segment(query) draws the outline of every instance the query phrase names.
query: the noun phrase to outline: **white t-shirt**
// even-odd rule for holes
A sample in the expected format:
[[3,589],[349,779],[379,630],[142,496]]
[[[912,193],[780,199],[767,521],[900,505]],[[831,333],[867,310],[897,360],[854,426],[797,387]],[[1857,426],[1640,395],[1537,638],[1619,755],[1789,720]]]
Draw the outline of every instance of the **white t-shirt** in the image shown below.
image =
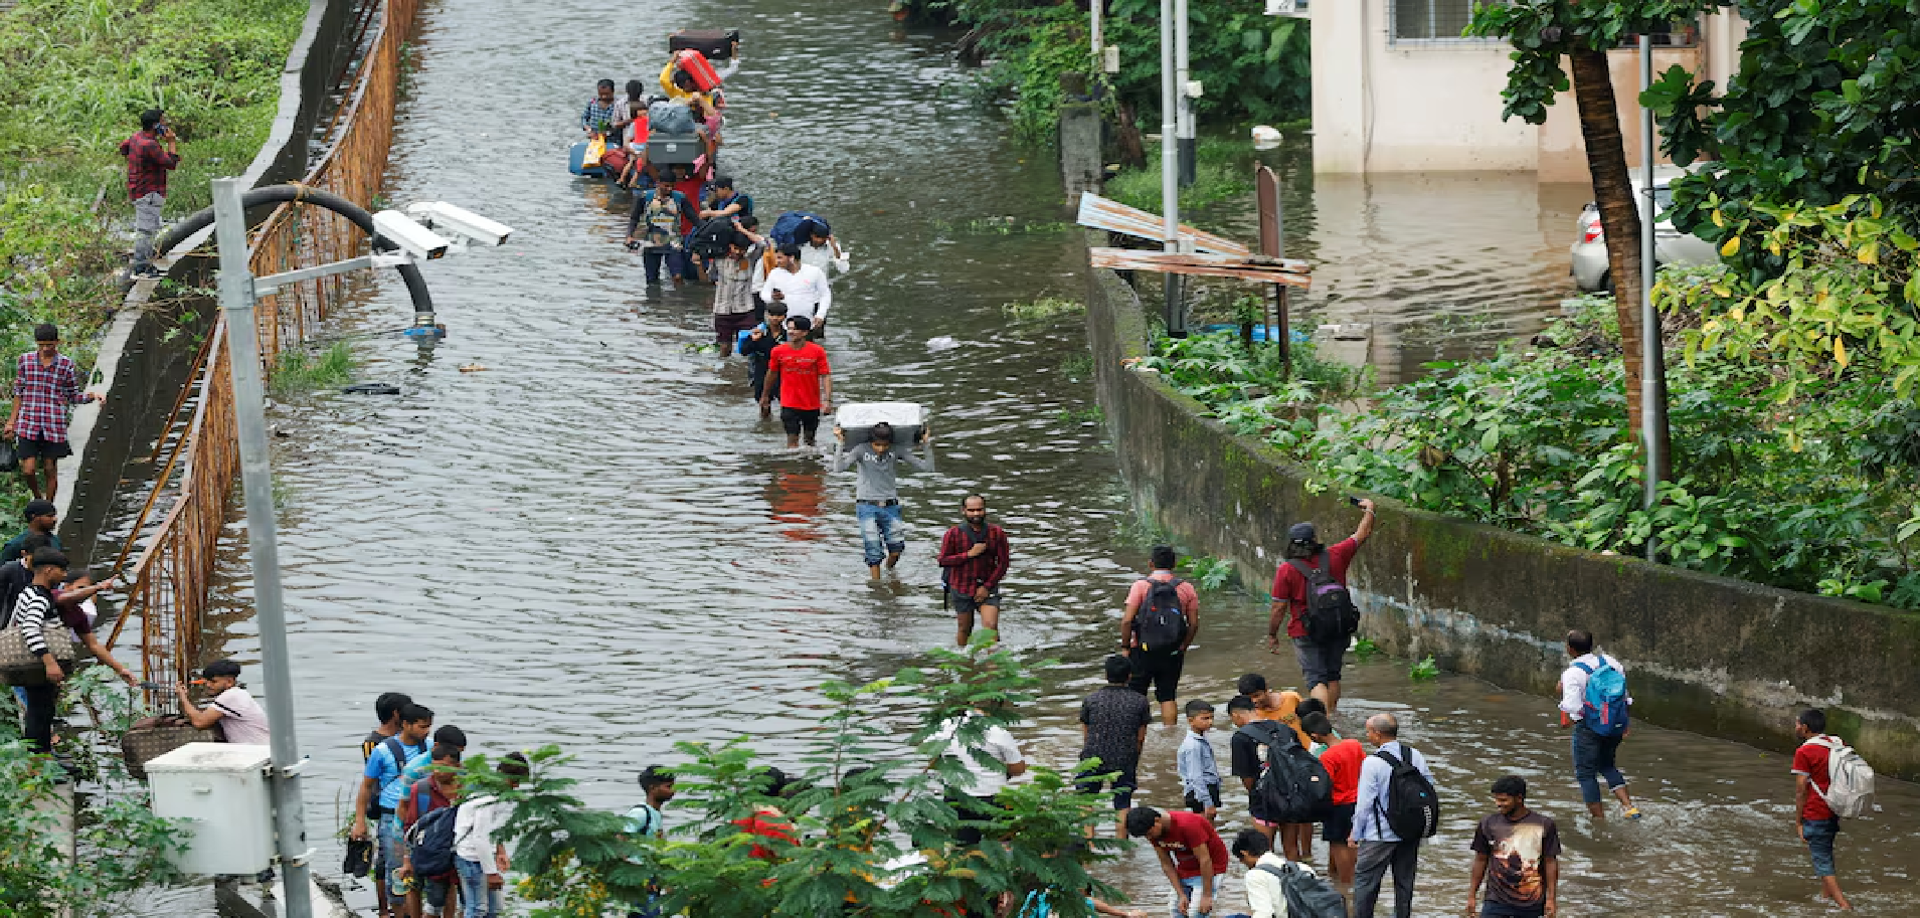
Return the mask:
[[982,764],[954,739],[959,725],[959,721],[952,721],[932,738],[949,741],[945,754],[959,760],[973,778],[971,786],[951,788],[979,798],[994,796],[1010,782],[1005,767],[1024,762],[1020,747],[1010,732],[998,725],[988,727],[978,748],[990,759],[1001,763],[1001,768]]
[[495,859],[496,849],[493,832],[506,823],[512,811],[492,796],[481,796],[465,802],[455,816],[455,853],[459,858],[480,864],[485,874],[492,875],[500,872]]
[[228,743],[263,745],[270,744],[269,725],[264,711],[246,690],[235,686],[223,692],[211,700],[211,704],[224,713],[219,722]]

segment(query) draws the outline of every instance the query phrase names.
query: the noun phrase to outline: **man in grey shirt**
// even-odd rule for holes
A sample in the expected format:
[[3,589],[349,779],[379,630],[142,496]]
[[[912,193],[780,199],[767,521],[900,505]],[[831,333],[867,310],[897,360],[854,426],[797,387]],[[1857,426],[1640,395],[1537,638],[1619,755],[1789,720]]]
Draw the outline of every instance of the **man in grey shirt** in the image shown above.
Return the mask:
[[[894,451],[894,432],[890,424],[881,422],[873,425],[868,442],[848,447],[843,430],[836,425],[834,434],[841,447],[833,457],[833,471],[844,471],[850,464],[857,467],[856,507],[865,559],[873,579],[880,579],[883,561],[889,570],[896,564],[905,547],[905,533],[897,487],[897,471],[902,463],[917,471],[932,471],[932,462],[913,455],[911,448],[903,452]],[[922,442],[930,442],[933,436],[923,427]]]

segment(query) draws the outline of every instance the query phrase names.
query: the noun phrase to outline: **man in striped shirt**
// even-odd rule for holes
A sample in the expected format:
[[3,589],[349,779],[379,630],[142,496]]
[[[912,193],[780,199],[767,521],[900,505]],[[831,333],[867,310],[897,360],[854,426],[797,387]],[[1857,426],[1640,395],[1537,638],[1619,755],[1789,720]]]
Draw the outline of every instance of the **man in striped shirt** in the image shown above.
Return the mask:
[[36,549],[32,559],[33,580],[17,597],[12,615],[12,626],[18,629],[29,653],[38,657],[45,670],[46,684],[26,687],[27,705],[25,720],[25,738],[30,752],[50,754],[52,750],[52,730],[60,684],[66,675],[60,663],[51,652],[44,634],[45,627],[63,625],[56,606],[53,590],[66,576],[68,561],[64,553],[49,547]]

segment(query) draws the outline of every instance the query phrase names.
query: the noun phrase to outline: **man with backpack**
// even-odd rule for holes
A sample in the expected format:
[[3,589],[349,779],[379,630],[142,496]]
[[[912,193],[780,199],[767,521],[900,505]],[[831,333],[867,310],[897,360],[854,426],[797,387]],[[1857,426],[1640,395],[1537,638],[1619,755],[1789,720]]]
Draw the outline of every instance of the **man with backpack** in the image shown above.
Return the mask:
[[407,908],[413,914],[434,917],[442,914],[450,891],[457,878],[451,862],[451,830],[454,814],[450,813],[422,825],[429,815],[455,806],[459,795],[458,770],[462,756],[462,745],[437,741],[429,755],[430,770],[410,783],[402,798],[397,814],[403,827],[406,846],[400,870],[403,879],[414,878],[418,886],[407,894]]
[[1177,687],[1185,659],[1185,653],[1200,630],[1198,591],[1191,584],[1173,575],[1178,559],[1173,547],[1161,544],[1150,551],[1151,573],[1133,584],[1126,600],[1120,626],[1121,651],[1128,654],[1134,670],[1128,687],[1144,695],[1150,684],[1161,711],[1162,722],[1170,728],[1178,724]]
[[946,532],[940,543],[938,563],[942,570],[943,592],[955,610],[957,621],[957,645],[964,649],[970,641],[977,611],[982,627],[998,633],[1001,599],[998,587],[1010,568],[1010,545],[1002,527],[988,522],[984,496],[971,493],[963,499],[963,521]]
[[1807,845],[1815,872],[1822,886],[1822,894],[1841,910],[1853,911],[1837,880],[1834,858],[1834,840],[1839,832],[1841,816],[1855,817],[1867,811],[1872,793],[1872,771],[1856,753],[1839,738],[1824,734],[1827,723],[1824,711],[1809,708],[1798,715],[1794,732],[1801,743],[1794,755],[1790,772],[1795,776],[1796,818],[1800,838]]
[[1562,695],[1559,705],[1563,726],[1572,726],[1572,751],[1575,775],[1588,809],[1595,820],[1605,819],[1605,810],[1596,776],[1605,776],[1612,794],[1619,800],[1628,819],[1640,819],[1641,813],[1628,794],[1625,778],[1616,765],[1617,749],[1628,733],[1628,708],[1632,702],[1627,693],[1623,669],[1615,658],[1595,652],[1592,633],[1575,629],[1567,634],[1566,647],[1572,661],[1560,679]]
[[1353,896],[1354,918],[1373,918],[1384,875],[1391,869],[1395,888],[1395,918],[1411,918],[1420,841],[1437,832],[1439,810],[1432,775],[1422,754],[1398,741],[1398,720],[1390,713],[1373,714],[1366,722],[1366,735],[1376,751],[1362,763],[1357,791],[1353,831],[1348,845],[1356,850]]
[[385,866],[377,880],[387,888],[387,902],[404,901],[405,892],[399,884],[399,854],[403,840],[397,809],[405,788],[403,774],[406,764],[416,756],[428,751],[426,743],[433,728],[433,711],[417,704],[409,704],[400,710],[401,730],[399,734],[380,743],[368,757],[354,810],[355,818],[349,837],[354,840],[366,839],[369,834],[368,817],[370,813],[378,819],[379,862]]
[[690,276],[690,263],[683,245],[685,237],[694,229],[693,218],[695,211],[687,196],[664,180],[644,193],[634,196],[626,234],[627,248],[641,250],[646,285],[658,285],[663,264],[676,284],[682,279]]
[[1344,654],[1359,625],[1359,612],[1347,587],[1348,569],[1353,557],[1373,532],[1376,506],[1370,499],[1355,499],[1353,503],[1363,511],[1361,521],[1350,537],[1329,547],[1319,543],[1312,523],[1297,523],[1289,531],[1289,541],[1273,581],[1267,639],[1270,652],[1279,653],[1279,634],[1283,625],[1293,645],[1309,694],[1322,701],[1330,718],[1337,713]]
[[[1334,811],[1334,783],[1326,768],[1310,751],[1294,728],[1284,721],[1265,717],[1257,712],[1231,739],[1232,771],[1249,795],[1249,813],[1257,829],[1279,848],[1288,860],[1305,861],[1310,857],[1312,824],[1332,818]],[[1250,682],[1243,677],[1242,686]]]

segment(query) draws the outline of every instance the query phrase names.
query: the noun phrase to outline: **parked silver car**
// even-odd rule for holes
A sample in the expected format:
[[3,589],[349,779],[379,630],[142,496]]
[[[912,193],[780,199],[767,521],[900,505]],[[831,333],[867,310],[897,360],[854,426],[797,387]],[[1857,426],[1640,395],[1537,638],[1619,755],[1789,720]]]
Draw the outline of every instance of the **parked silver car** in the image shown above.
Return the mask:
[[[1581,291],[1603,291],[1612,287],[1606,247],[1597,204],[1589,203],[1578,217],[1578,237],[1570,248],[1571,274]],[[1719,260],[1718,252],[1713,244],[1694,235],[1678,232],[1668,220],[1661,219],[1656,223],[1655,246],[1657,266],[1710,264]],[[1673,201],[1668,182],[1686,172],[1680,167],[1656,167],[1654,192],[1656,207],[1663,213]],[[1636,203],[1642,200],[1643,179],[1636,169],[1633,180],[1633,197]]]

